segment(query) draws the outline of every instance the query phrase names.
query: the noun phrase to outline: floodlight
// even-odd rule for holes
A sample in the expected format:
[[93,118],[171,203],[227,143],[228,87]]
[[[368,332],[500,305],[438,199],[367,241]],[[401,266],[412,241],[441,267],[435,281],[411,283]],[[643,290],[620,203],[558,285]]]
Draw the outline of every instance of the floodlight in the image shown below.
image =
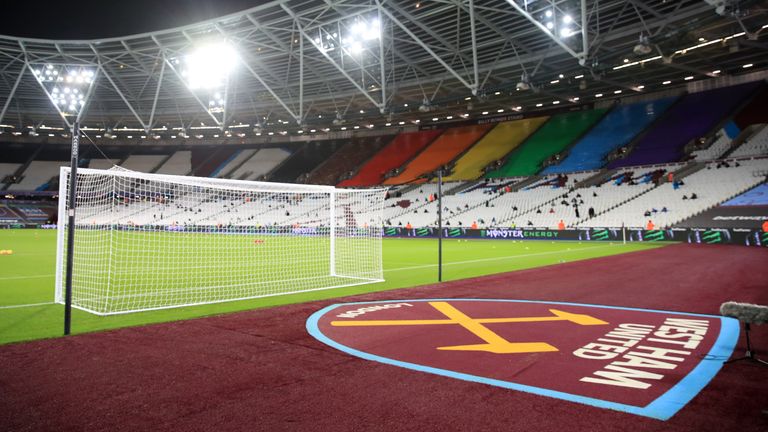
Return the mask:
[[217,88],[223,86],[230,73],[238,63],[238,56],[235,50],[229,45],[225,43],[219,43],[201,46],[185,57],[186,73],[185,75],[188,81],[188,86],[192,89],[208,89]]

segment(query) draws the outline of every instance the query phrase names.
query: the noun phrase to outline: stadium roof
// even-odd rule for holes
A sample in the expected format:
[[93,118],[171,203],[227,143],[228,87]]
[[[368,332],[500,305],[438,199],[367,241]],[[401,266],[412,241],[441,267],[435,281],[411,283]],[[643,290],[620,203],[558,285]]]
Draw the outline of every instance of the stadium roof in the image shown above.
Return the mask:
[[[510,113],[558,108],[672,88],[720,76],[734,76],[767,68],[768,13],[760,1],[694,0],[421,0],[276,0],[236,13],[185,26],[129,36],[87,40],[51,40],[0,35],[0,124],[6,132],[46,127],[65,130],[79,114],[84,125],[92,129],[159,134],[235,130],[252,135],[254,126],[293,134],[302,131],[409,124]],[[220,53],[226,45],[235,51],[238,61],[217,88],[191,89],[187,60],[197,48],[208,43]],[[67,74],[84,77],[77,97],[61,98]],[[215,57],[208,65],[220,66]],[[63,113],[52,107],[55,101]]]

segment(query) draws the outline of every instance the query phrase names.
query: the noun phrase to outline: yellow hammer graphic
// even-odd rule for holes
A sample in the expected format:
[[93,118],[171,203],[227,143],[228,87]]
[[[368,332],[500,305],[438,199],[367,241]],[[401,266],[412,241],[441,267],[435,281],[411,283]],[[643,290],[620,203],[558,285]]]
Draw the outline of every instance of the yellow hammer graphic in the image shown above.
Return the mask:
[[340,327],[389,326],[452,325],[460,325],[486,343],[478,344],[438,347],[437,350],[466,351],[482,351],[500,354],[546,352],[558,351],[557,348],[545,342],[509,342],[488,328],[484,324],[524,322],[567,321],[580,325],[605,325],[609,323],[587,315],[570,313],[554,309],[548,309],[554,316],[536,317],[492,318],[474,319],[468,316],[447,302],[429,302],[429,304],[449,319],[421,320],[380,320],[358,321],[332,321],[330,325]]

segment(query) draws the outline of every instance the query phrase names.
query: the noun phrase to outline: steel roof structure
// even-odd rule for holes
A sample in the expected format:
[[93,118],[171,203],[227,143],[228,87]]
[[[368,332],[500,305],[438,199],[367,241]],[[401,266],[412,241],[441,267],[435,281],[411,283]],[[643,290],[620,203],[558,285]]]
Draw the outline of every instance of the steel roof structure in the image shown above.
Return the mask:
[[[762,1],[698,0],[277,0],[248,10],[188,26],[116,38],[89,40],[49,40],[0,36],[0,124],[6,132],[45,127],[65,131],[78,115],[85,126],[103,131],[127,129],[152,134],[194,129],[219,131],[242,130],[250,134],[253,126],[295,133],[306,128],[333,130],[354,126],[371,127],[438,120],[534,110],[592,102],[604,98],[646,93],[720,76],[739,75],[768,67],[768,9]],[[239,61],[223,88],[202,92],[188,87],[180,60],[198,45],[223,40],[237,51]],[[89,71],[93,85],[83,89],[77,110],[55,110],[50,86],[40,80],[47,68],[63,72],[77,68]],[[381,31],[352,47],[348,43],[357,31],[371,31],[377,24]],[[212,99],[225,101],[217,106]]]

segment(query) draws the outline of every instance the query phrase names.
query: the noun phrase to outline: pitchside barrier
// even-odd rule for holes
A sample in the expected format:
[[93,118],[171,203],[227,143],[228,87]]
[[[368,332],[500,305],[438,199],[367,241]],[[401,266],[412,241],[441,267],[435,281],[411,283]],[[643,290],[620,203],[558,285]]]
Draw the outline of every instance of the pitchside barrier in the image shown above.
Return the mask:
[[[752,229],[728,228],[677,228],[658,230],[626,229],[624,233],[621,228],[600,228],[561,230],[525,227],[526,228],[496,228],[482,229],[460,228],[443,228],[443,238],[472,239],[535,240],[588,241],[614,241],[650,242],[669,241],[708,244],[734,244],[750,246],[768,246],[768,232]],[[419,238],[430,238],[439,236],[437,228],[416,228],[408,229],[401,227],[384,227],[384,237]]]

